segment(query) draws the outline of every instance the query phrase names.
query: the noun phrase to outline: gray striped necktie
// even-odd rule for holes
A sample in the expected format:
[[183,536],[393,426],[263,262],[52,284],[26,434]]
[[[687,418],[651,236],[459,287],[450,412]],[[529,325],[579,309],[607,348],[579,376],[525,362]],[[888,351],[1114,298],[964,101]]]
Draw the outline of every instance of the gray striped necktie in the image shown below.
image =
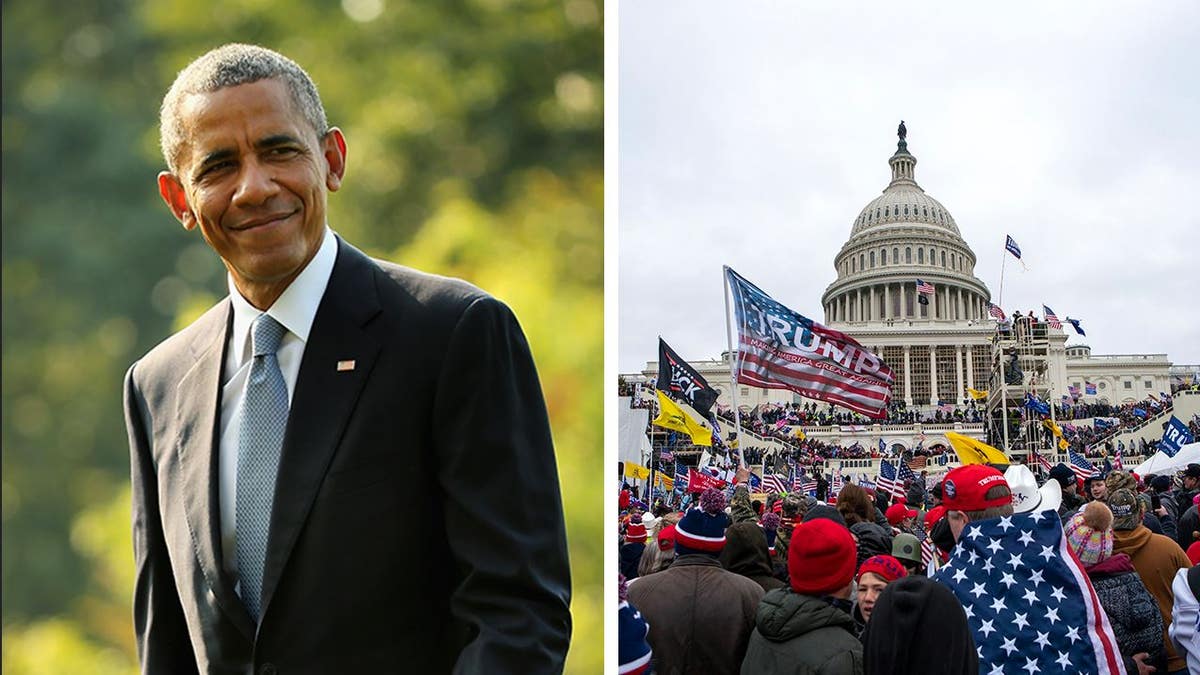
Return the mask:
[[278,465],[289,412],[287,387],[278,363],[276,352],[287,329],[264,312],[253,324],[253,359],[242,405],[239,439],[236,497],[236,553],[242,601],[256,622],[260,619],[263,574]]

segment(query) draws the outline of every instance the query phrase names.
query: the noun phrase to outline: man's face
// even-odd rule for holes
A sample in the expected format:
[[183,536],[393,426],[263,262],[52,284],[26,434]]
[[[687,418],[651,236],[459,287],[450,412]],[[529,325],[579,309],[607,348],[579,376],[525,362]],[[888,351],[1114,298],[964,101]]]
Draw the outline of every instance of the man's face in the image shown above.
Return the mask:
[[1185,476],[1183,479],[1183,483],[1184,487],[1188,490],[1194,490],[1200,482],[1200,478]]
[[1103,481],[1097,480],[1092,483],[1091,488],[1092,498],[1096,500],[1106,500],[1108,493],[1107,484]]
[[344,171],[345,145],[340,131],[334,129],[320,139],[295,106],[285,84],[276,78],[187,96],[180,109],[185,141],[176,176],[164,172],[159,177],[160,193],[184,226],[190,230],[198,225],[207,243],[220,255],[242,294],[254,301],[247,289],[276,288],[272,302],[313,257],[323,237],[326,220],[326,190],[337,191]]

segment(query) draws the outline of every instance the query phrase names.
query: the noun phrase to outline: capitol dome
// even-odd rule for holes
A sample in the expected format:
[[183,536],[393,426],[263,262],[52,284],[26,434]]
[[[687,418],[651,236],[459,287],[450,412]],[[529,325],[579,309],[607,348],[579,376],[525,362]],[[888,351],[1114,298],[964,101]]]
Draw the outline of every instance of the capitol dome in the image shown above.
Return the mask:
[[[978,321],[986,318],[990,294],[985,284],[974,276],[975,255],[962,236],[956,222],[946,207],[924,191],[915,179],[916,158],[907,150],[906,129],[902,121],[896,151],[889,159],[892,177],[882,193],[863,208],[853,222],[849,238],[835,258],[836,279],[826,290],[822,299],[827,324],[861,324],[903,321]],[[926,304],[919,302],[915,286],[918,279],[935,287]]]

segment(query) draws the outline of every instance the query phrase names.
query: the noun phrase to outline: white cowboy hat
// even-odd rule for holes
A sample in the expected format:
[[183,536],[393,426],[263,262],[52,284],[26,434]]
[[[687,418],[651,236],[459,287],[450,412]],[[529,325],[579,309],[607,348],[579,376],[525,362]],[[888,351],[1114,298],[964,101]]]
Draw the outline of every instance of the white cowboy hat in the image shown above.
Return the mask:
[[1010,464],[1005,473],[1005,478],[1012,492],[1013,505],[1015,513],[1028,513],[1038,511],[1056,511],[1062,503],[1062,493],[1061,486],[1057,480],[1049,480],[1039,488],[1034,474],[1025,464]]

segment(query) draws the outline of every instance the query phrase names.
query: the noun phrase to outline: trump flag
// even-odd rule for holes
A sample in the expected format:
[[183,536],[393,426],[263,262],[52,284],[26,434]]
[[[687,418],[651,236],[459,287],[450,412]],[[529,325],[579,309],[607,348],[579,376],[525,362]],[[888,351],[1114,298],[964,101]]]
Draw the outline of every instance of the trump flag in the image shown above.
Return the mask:
[[849,336],[815,322],[784,306],[729,268],[724,267],[734,302],[739,341],[736,368],[738,382],[763,388],[788,389],[808,397],[842,406],[873,418],[884,418],[895,378],[892,370],[877,356]]

